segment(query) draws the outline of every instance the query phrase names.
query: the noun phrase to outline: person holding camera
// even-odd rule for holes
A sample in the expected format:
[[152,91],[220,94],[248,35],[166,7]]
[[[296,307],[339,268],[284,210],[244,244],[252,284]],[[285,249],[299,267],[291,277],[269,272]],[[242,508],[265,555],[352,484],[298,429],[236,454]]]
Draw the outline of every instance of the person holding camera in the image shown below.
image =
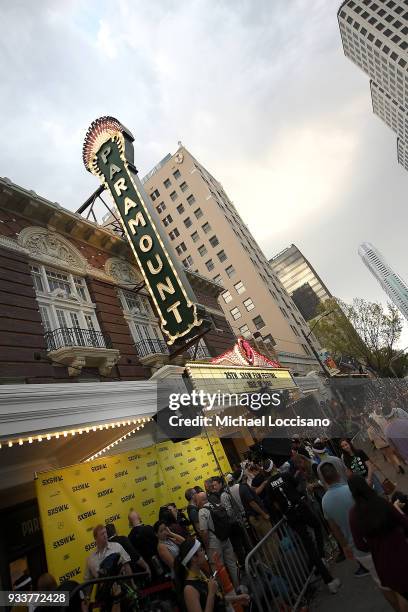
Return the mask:
[[84,577],[84,582],[98,577],[101,563],[111,554],[118,553],[122,574],[131,574],[132,572],[130,563],[131,559],[129,555],[119,543],[109,541],[106,528],[104,525],[100,524],[94,528],[93,532],[94,540],[95,538],[96,549],[87,559]]

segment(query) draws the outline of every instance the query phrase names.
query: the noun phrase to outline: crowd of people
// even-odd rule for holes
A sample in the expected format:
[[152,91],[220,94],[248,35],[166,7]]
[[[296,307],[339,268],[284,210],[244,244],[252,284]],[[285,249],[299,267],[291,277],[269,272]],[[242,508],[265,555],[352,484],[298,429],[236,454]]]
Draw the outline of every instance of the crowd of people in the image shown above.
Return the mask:
[[[123,573],[126,579],[98,587],[96,598],[102,610],[121,612],[134,609],[140,587],[161,583],[170,586],[170,609],[198,612],[256,609],[247,588],[245,558],[257,543],[265,537],[269,560],[277,559],[282,553],[279,535],[270,531],[283,519],[307,551],[309,566],[320,576],[330,593],[336,594],[342,585],[335,575],[336,563],[354,559],[356,577],[371,577],[389,605],[398,612],[408,612],[408,499],[382,473],[370,455],[379,452],[397,474],[403,474],[408,460],[403,439],[396,437],[395,421],[403,421],[402,429],[408,425],[408,414],[395,406],[388,406],[389,416],[375,412],[361,416],[366,434],[371,441],[373,452],[361,450],[350,438],[316,438],[312,440],[294,435],[288,455],[268,455],[257,447],[248,453],[244,461],[227,477],[214,476],[204,482],[204,490],[199,486],[185,490],[186,509],[178,509],[173,502],[163,506],[154,525],[145,525],[136,509],[129,512],[129,534],[117,535],[114,524],[98,525],[94,528],[95,548],[87,559],[82,589],[76,589],[70,608],[87,612],[89,588],[86,582]],[[327,563],[327,534],[336,550],[335,563]],[[58,587],[70,591],[76,583],[71,582]],[[159,607],[149,609],[166,610],[163,600]]]

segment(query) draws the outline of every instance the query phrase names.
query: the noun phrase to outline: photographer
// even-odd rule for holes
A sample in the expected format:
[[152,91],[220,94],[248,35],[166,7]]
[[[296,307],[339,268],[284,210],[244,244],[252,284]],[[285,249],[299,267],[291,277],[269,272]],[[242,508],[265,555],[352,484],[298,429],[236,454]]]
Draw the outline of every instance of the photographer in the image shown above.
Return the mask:
[[[96,549],[87,559],[84,581],[86,581],[103,576],[116,576],[120,574],[128,575],[132,573],[130,556],[118,542],[109,542],[105,525],[99,524],[94,528],[93,533],[96,545]],[[111,610],[122,596],[123,587],[115,583],[104,583],[98,586],[96,599],[102,610]],[[91,589],[87,588],[88,594],[90,594]]]
[[105,525],[99,524],[94,528],[93,533],[96,545],[96,550],[87,558],[85,574],[84,575],[84,581],[90,580],[99,576],[99,571],[101,563],[110,555],[118,552],[120,561],[121,571],[122,574],[131,574],[132,572],[130,564],[131,559],[129,555],[119,543],[108,541],[107,531]]
[[247,536],[243,526],[241,524],[241,516],[239,508],[234,499],[224,487],[224,482],[222,478],[217,476],[212,478],[212,484],[213,494],[221,505],[225,508],[227,514],[230,521],[230,530],[229,537],[240,567],[244,567],[247,551],[245,545]]

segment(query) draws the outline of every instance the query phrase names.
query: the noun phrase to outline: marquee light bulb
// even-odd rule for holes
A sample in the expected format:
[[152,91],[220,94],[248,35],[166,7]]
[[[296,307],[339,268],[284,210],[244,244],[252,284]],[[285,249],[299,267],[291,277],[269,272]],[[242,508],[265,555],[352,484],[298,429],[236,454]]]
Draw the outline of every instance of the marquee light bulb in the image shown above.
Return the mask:
[[13,442],[11,441],[10,442],[9,440],[8,445],[10,448],[13,446]]
[[79,429],[78,433],[81,434],[83,433],[83,430],[81,429]]
[[28,443],[31,444],[32,444],[33,440],[32,437],[29,437],[28,439]]
[[38,436],[38,442],[41,442],[42,440],[42,436]]
[[49,433],[46,437],[47,440],[51,440],[51,436]]
[[64,431],[63,434],[64,437],[68,437],[66,436],[68,435],[66,431]]
[[20,446],[23,445],[23,440],[21,439],[20,438],[19,443]]
[[59,439],[60,435],[58,432],[55,436],[56,439]]
[[71,436],[75,436],[76,434],[76,433],[73,429],[71,432]]

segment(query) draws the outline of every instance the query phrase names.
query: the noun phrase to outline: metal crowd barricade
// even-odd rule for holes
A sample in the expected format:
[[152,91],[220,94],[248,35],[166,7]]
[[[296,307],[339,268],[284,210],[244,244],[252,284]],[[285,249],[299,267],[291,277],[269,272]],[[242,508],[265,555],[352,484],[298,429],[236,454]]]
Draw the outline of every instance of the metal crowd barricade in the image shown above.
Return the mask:
[[[149,577],[146,571],[127,575],[123,574],[115,576],[107,576],[89,580],[77,585],[70,593],[70,601],[80,592],[85,593],[93,590],[95,586],[99,587],[103,585],[112,585],[115,583],[122,586],[122,592],[118,599],[118,603],[123,603],[123,597],[128,597],[125,606],[127,611],[150,612],[173,612],[179,608],[174,608],[175,598],[174,583],[170,580],[149,584]],[[100,602],[95,601],[91,601],[90,610],[94,609],[101,610]],[[133,579],[137,581],[141,579],[146,579],[147,583],[142,586],[140,584],[132,585],[131,580]]]
[[302,604],[306,590],[314,574],[314,568],[310,566],[308,557],[300,538],[290,527],[285,519],[281,519],[258,543],[247,556],[245,562],[245,567],[249,585],[249,592],[258,612],[281,612],[285,610],[296,611]]

